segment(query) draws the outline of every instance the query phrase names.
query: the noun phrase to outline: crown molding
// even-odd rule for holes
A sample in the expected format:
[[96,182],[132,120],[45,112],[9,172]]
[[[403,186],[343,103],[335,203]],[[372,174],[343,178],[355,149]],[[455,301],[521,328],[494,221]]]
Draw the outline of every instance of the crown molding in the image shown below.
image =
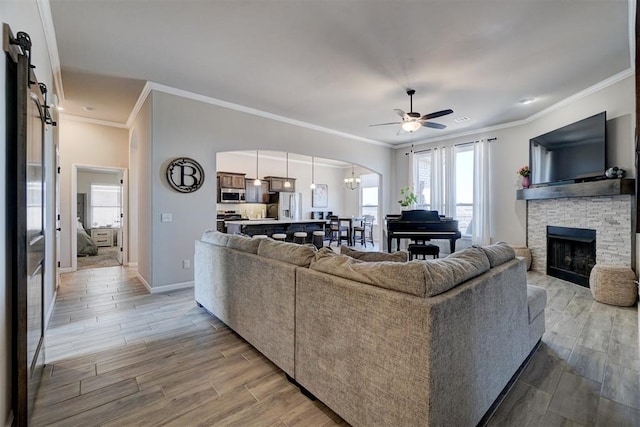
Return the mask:
[[152,90],[169,94],[241,112],[268,119],[277,121],[312,130],[349,139],[394,149],[394,145],[342,132],[301,121],[270,113],[211,97],[157,83],[148,81],[140,95],[127,121],[127,125],[130,126],[149,93]]
[[123,129],[129,129],[129,125],[128,127],[127,124],[109,121],[91,118],[89,118],[73,115],[68,114],[60,113],[60,118],[62,119],[79,122],[98,125],[111,127]]
[[477,134],[493,132],[498,130],[525,125],[550,114],[577,101],[595,93],[636,74],[633,69],[629,68],[591,86],[552,105],[524,119],[520,120],[488,127],[465,131],[434,138],[418,140],[394,146],[395,150],[409,147],[413,145],[444,141]]
[[133,108],[130,113],[125,125],[127,128],[131,128],[132,125],[140,111],[151,91],[151,87],[152,83],[147,81],[144,86]]
[[38,10],[42,24],[44,34],[48,52],[52,72],[52,76],[56,93],[60,102],[65,99],[61,73],[61,67],[54,25],[49,0],[36,0]]

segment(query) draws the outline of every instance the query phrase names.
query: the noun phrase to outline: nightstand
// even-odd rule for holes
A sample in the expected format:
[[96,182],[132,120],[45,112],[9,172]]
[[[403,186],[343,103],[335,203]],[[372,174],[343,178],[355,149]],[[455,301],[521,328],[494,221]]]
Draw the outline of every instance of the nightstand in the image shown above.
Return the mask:
[[113,229],[109,228],[95,228],[91,230],[91,237],[92,239],[98,247],[109,247],[113,246]]

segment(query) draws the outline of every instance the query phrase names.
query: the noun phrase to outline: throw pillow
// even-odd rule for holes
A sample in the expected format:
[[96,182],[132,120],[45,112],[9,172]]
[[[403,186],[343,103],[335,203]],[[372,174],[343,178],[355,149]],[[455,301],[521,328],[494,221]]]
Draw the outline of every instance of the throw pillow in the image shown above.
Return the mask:
[[286,242],[277,241],[269,239],[261,239],[257,254],[264,257],[308,268],[314,258],[316,251],[315,245],[307,244],[304,245]]
[[229,235],[227,247],[241,251],[256,254],[260,243],[262,239],[252,239],[252,238],[239,235]]
[[404,251],[399,251],[391,253],[381,252],[374,252],[362,251],[356,250],[344,245],[340,246],[340,253],[348,256],[355,259],[368,262],[382,261],[401,262],[408,262],[408,252]]
[[201,241],[213,244],[219,246],[226,246],[229,238],[229,234],[222,233],[216,230],[206,230],[201,237]]
[[498,266],[510,260],[515,258],[515,252],[513,248],[504,242],[499,242],[493,245],[483,246],[476,246],[483,250],[489,260],[491,268]]

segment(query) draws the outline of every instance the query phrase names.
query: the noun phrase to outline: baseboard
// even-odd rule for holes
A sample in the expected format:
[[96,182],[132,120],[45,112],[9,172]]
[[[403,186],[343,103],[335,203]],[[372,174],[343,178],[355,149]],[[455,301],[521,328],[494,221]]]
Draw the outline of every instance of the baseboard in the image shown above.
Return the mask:
[[145,286],[149,293],[152,293],[152,289],[150,285],[149,284],[139,272],[138,273],[137,271],[136,276],[144,286]]
[[126,266],[131,267],[136,267],[138,266],[138,262],[128,262],[127,261]]
[[170,284],[161,286],[153,287],[137,272],[136,276],[142,283],[148,291],[148,292],[153,294],[158,293],[167,292],[181,289],[190,288],[194,287],[194,282],[192,281]]
[[57,296],[57,287],[52,298],[52,303],[47,312],[45,318],[44,330],[46,331],[54,310]]
[[194,287],[194,282],[192,281],[188,281],[190,282],[185,282],[166,285],[151,288],[150,291],[152,293],[159,293],[177,290],[181,289],[192,288]]
[[62,268],[63,267],[59,268],[59,272],[62,273],[68,273],[76,271],[71,267],[66,267]]
[[5,425],[7,427],[12,427],[13,425],[14,418],[13,413],[14,412],[10,411],[6,422]]

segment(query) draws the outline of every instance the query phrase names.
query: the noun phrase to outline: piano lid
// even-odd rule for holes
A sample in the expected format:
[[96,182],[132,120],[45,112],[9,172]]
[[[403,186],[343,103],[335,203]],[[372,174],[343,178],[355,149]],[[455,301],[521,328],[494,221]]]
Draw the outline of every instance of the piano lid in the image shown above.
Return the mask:
[[406,210],[402,211],[400,218],[397,220],[404,221],[414,221],[418,222],[431,221],[440,221],[438,211],[432,210],[426,210],[418,209],[416,210]]

